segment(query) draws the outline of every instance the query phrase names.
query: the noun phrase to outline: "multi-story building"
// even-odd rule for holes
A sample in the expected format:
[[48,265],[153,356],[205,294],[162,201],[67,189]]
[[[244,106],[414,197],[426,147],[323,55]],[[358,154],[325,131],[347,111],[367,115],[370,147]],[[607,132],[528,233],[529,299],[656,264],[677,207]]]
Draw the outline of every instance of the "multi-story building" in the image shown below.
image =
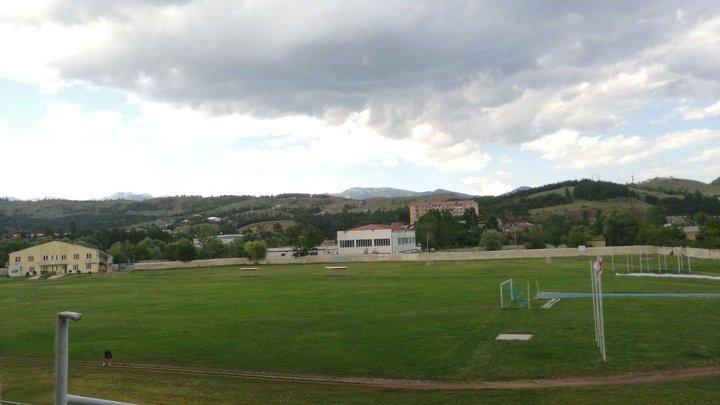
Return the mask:
[[454,216],[462,216],[468,208],[474,208],[476,214],[479,214],[479,206],[477,202],[472,200],[461,200],[459,201],[435,202],[423,201],[425,202],[418,202],[410,205],[410,223],[413,224],[429,211],[434,210],[445,210],[450,212]]
[[396,226],[386,225],[371,224],[344,231],[337,231],[338,251],[339,255],[370,254],[391,254],[398,253],[413,252],[417,250],[414,230]]
[[49,272],[54,272],[59,274],[70,273],[87,273],[106,272],[113,260],[112,256],[99,250],[69,243],[57,241],[53,241],[21,250],[9,254],[9,261],[8,272],[10,276],[17,276],[34,275]]

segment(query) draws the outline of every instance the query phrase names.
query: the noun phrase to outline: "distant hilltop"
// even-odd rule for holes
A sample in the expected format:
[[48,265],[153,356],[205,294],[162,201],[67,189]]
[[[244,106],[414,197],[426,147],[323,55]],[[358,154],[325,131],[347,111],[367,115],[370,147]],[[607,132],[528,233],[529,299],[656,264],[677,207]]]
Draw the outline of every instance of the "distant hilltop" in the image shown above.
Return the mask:
[[414,197],[420,197],[429,195],[444,194],[453,194],[463,198],[472,198],[473,196],[466,194],[440,189],[433,191],[418,192],[400,189],[383,187],[354,187],[339,193],[332,194],[332,196],[358,200],[365,200],[375,198],[391,198]]
[[154,197],[148,194],[135,194],[131,192],[117,192],[107,197],[99,199],[102,200],[122,200],[137,201],[141,201],[154,198]]

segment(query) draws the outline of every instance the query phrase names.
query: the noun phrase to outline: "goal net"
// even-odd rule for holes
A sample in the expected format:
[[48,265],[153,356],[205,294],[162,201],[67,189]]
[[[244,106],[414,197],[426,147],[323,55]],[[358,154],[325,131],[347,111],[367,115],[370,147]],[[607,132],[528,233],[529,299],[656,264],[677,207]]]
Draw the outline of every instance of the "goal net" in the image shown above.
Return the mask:
[[526,307],[530,309],[530,295],[529,286],[525,289],[515,288],[512,278],[500,283],[500,295],[501,309],[520,308]]

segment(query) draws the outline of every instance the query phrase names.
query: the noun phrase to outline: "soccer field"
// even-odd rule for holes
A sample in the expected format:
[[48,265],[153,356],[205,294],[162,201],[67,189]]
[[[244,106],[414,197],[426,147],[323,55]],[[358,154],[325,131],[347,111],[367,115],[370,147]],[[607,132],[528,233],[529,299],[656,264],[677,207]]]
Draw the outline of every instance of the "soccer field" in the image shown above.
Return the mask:
[[[70,325],[70,361],[99,361],[104,350],[111,349],[117,363],[150,364],[204,369],[452,381],[507,380],[597,375],[720,364],[720,298],[616,297],[604,299],[608,363],[602,362],[595,344],[591,298],[562,299],[550,309],[539,309],[546,300],[532,300],[530,309],[500,310],[499,284],[512,276],[516,286],[530,284],[531,291],[586,292],[590,290],[589,258],[555,259],[548,265],[544,259],[418,263],[356,263],[340,274],[327,271],[324,265],[262,266],[255,278],[235,267],[137,272],[102,276],[72,276],[54,280],[0,280],[0,303],[4,309],[0,340],[0,355],[52,359],[55,313],[65,310],[82,312],[85,318]],[[602,289],[607,292],[719,293],[719,281],[614,277],[607,260]],[[694,260],[694,273],[720,273],[718,262]],[[533,334],[531,341],[495,341],[500,333]],[[3,392],[12,392],[6,383]]]

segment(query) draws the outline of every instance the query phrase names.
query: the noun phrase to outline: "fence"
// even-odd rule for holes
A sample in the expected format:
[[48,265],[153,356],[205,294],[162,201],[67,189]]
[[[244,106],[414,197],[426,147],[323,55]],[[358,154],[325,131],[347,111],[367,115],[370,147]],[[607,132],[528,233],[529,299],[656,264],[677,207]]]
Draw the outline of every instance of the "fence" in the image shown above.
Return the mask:
[[[267,258],[256,263],[259,264],[305,264],[370,262],[383,261],[417,261],[421,262],[436,261],[511,259],[567,257],[575,257],[579,255],[577,248],[554,248],[547,249],[486,251],[466,252],[444,252],[397,254],[374,254],[352,255],[291,257],[293,256]],[[715,250],[691,248],[676,248],[641,245],[635,246],[600,247],[588,247],[584,253],[588,256],[631,255],[638,254],[668,254],[672,251],[676,256],[680,249],[689,257],[707,259],[720,260],[720,250]],[[138,263],[134,265],[135,270],[155,270],[255,264],[246,258],[225,258],[221,259],[198,260],[187,262],[172,261],[158,262]]]

